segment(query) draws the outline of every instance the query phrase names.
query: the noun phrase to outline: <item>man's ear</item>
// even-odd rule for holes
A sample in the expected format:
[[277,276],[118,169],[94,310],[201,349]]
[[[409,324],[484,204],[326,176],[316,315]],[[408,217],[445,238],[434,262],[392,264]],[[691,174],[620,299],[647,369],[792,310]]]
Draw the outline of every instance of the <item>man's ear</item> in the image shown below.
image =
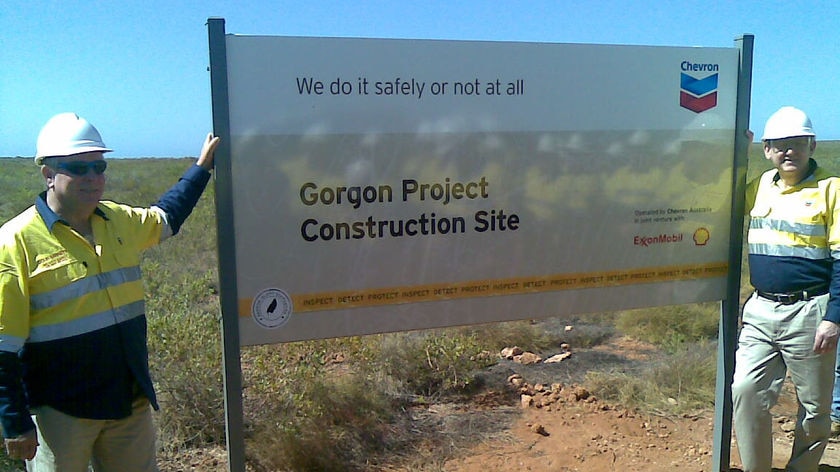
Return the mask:
[[767,160],[771,160],[773,153],[772,153],[770,148],[769,141],[764,141],[763,144],[763,148],[765,157]]
[[41,166],[41,172],[46,182],[48,188],[52,188],[54,184],[55,174],[54,170],[47,166]]

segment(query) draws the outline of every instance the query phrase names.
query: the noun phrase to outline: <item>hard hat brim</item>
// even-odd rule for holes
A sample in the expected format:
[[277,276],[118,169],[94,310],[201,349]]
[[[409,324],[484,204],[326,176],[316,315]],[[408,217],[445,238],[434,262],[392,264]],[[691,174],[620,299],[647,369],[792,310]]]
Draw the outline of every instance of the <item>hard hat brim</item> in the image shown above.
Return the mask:
[[107,148],[99,146],[92,146],[88,147],[76,148],[72,154],[50,155],[36,155],[34,159],[36,165],[43,165],[43,160],[48,158],[59,157],[67,157],[90,152],[112,152],[112,149]]
[[804,132],[799,134],[791,135],[783,135],[785,136],[778,135],[766,134],[760,139],[763,141],[774,140],[778,140],[791,138],[804,137],[814,137],[817,135],[814,133],[808,133]]

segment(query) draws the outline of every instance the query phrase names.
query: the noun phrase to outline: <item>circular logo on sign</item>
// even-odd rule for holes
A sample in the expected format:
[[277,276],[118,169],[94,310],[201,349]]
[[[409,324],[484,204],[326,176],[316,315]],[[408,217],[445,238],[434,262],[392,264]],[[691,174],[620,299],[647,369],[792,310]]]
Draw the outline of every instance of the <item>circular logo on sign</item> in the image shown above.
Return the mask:
[[262,291],[255,297],[252,303],[252,317],[260,326],[271,329],[278,328],[284,325],[289,319],[293,310],[292,301],[288,294],[284,291],[279,289],[270,288]]
[[694,232],[693,239],[696,245],[701,246],[706,245],[710,238],[710,233],[705,227],[700,227]]

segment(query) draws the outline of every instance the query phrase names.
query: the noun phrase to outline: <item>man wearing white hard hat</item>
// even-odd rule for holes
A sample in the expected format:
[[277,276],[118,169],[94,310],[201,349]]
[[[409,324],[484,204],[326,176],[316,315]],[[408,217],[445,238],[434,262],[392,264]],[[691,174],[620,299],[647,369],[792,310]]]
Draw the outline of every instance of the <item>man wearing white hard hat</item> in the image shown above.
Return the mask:
[[782,107],[767,120],[762,138],[765,157],[775,165],[747,186],[746,209],[750,217],[748,237],[750,280],[755,290],[744,306],[733,380],[734,427],[744,472],[771,472],[773,449],[771,409],[777,401],[786,375],[790,375],[799,404],[791,455],[785,470],[793,472],[816,472],[830,433],[830,410],[834,380],[835,353],[840,327],[840,223],[834,218],[840,211],[838,196],[840,179],[819,166],[812,157],[816,148],[816,136],[810,119],[803,111],[793,107]]
[[155,433],[150,408],[158,408],[148,366],[143,286],[139,264],[140,252],[177,233],[208,184],[218,138],[208,134],[197,162],[149,209],[102,200],[107,164],[103,153],[111,152],[94,126],[74,113],[62,113],[48,120],[38,136],[35,160],[45,181],[46,190],[35,198],[35,204],[0,227],[0,418],[8,456],[27,460],[27,470],[38,472],[64,471],[87,472],[90,463],[96,472],[156,472]]

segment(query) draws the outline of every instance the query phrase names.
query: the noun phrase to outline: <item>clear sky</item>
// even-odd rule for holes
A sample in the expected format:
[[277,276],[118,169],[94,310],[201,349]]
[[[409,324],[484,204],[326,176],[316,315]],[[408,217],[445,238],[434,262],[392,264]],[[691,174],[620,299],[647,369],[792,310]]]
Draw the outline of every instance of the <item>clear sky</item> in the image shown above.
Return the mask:
[[212,127],[206,18],[224,17],[228,33],[272,35],[475,40],[682,46],[733,47],[735,38],[747,33],[755,36],[750,127],[759,135],[766,118],[781,105],[796,105],[810,114],[820,139],[840,139],[840,35],[836,0],[797,2],[777,0],[703,1],[595,0],[581,1],[559,0],[448,0],[442,1],[288,0],[147,0],[141,1],[5,0],[0,10],[0,156],[33,156],[38,130],[55,113],[73,111],[93,122],[116,157],[169,157],[196,156],[204,135]]

